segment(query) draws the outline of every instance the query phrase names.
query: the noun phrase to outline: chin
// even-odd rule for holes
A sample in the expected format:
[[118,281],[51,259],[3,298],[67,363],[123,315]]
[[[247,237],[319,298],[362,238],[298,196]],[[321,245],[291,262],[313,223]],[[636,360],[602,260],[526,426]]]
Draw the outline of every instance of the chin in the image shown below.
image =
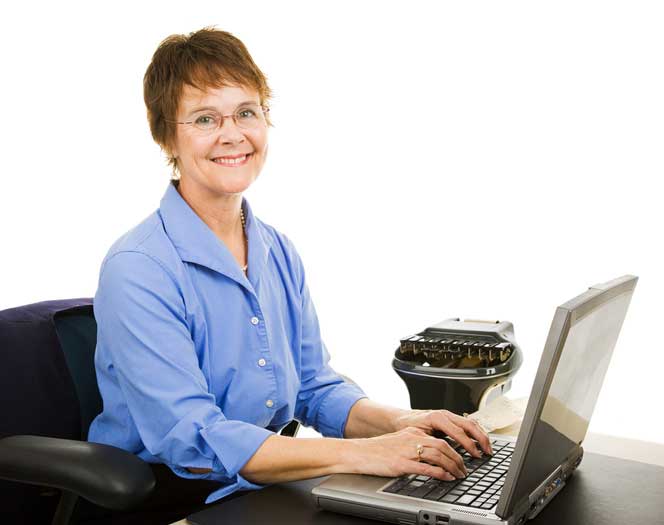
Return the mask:
[[251,178],[244,179],[233,181],[223,181],[219,184],[214,185],[210,188],[216,193],[221,194],[240,194],[247,190],[251,185],[255,179],[253,177]]
[[252,184],[259,174],[252,170],[238,170],[235,172],[230,171],[225,173],[217,170],[209,171],[200,170],[193,176],[189,177],[183,173],[180,179],[188,179],[186,185],[191,190],[199,195],[206,194],[219,197],[225,195],[240,194],[247,190]]

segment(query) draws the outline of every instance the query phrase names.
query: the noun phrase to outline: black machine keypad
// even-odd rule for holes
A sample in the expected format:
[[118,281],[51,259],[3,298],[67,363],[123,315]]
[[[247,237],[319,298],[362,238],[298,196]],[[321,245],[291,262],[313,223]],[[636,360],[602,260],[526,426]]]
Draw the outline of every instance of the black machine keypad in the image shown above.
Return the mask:
[[492,448],[494,453],[492,456],[484,455],[480,458],[475,458],[458,446],[454,447],[462,457],[468,472],[468,477],[451,481],[444,481],[420,475],[409,475],[398,478],[382,490],[384,492],[428,500],[450,503],[488,510],[494,508],[498,502],[514,449],[514,443],[498,440],[492,440]]

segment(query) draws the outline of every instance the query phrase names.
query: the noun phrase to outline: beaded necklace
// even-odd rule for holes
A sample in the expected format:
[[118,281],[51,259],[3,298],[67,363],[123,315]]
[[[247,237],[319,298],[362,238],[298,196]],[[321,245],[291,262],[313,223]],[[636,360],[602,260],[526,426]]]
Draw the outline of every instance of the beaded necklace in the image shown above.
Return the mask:
[[242,267],[242,271],[247,275],[248,265],[248,239],[246,233],[246,221],[243,209],[241,206],[240,212],[241,224],[242,222],[243,237],[245,245],[245,251],[247,259],[247,263]]

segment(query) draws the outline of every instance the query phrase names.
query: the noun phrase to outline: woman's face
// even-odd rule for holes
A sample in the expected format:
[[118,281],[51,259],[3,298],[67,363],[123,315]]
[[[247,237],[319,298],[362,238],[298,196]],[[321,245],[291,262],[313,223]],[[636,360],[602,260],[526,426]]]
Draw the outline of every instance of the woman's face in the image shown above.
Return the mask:
[[[176,159],[182,182],[200,195],[213,198],[218,196],[241,193],[246,190],[258,176],[265,161],[268,147],[267,138],[268,127],[260,111],[258,125],[245,129],[237,126],[231,115],[247,104],[260,104],[259,94],[250,88],[228,86],[201,91],[185,84],[175,120],[180,122],[201,121],[209,120],[205,115],[216,114],[225,116],[221,128],[206,133],[189,124],[177,124],[176,136],[171,152]],[[234,163],[229,161],[235,157]]]

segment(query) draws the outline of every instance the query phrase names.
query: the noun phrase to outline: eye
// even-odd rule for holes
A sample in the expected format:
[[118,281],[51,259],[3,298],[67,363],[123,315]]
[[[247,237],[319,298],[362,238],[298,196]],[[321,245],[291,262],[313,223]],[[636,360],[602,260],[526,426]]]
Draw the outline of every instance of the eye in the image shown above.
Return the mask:
[[238,118],[243,119],[248,119],[255,118],[257,115],[257,109],[251,108],[245,108],[238,110],[237,115]]
[[205,114],[203,115],[199,115],[194,121],[194,125],[199,128],[206,129],[213,128],[217,126],[218,118],[216,115],[210,114]]

